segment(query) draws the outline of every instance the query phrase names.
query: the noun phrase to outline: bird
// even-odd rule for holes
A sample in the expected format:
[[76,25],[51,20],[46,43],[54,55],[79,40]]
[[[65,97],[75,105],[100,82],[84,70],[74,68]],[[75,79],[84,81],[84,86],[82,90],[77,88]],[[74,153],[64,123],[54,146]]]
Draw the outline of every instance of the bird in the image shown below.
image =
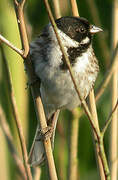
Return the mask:
[[[55,115],[55,120],[51,138],[52,144],[52,148],[54,145],[54,140],[56,125],[60,110],[65,109],[71,110],[81,105],[81,101],[76,91],[73,83],[66,63],[64,60],[64,56],[61,50],[59,45],[53,28],[50,22],[44,28],[42,32],[30,45],[30,56],[33,66],[36,75],[40,82],[40,87],[39,92],[41,97],[48,126],[51,127],[51,123]],[[98,61],[96,57],[93,49],[92,44],[93,35],[104,30],[94,25],[90,24],[88,20],[82,17],[65,16],[55,20],[57,27],[57,31],[60,39],[64,47],[64,49],[69,59],[79,91],[82,100],[85,100],[95,83],[99,70]],[[42,164],[45,160],[45,153],[43,144],[41,136],[42,136],[39,125],[38,126],[35,137],[29,155],[29,159],[28,161],[31,166],[37,166]],[[49,127],[49,132],[51,129]]]

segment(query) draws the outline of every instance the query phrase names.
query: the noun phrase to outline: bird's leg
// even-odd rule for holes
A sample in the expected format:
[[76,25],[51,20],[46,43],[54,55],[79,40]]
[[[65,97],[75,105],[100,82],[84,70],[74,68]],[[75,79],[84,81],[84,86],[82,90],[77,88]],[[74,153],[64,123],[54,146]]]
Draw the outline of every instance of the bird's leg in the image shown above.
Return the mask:
[[40,141],[45,139],[46,141],[47,139],[52,137],[53,130],[54,129],[50,126],[45,127],[47,128],[39,129],[38,134],[36,140],[36,141]]
[[37,138],[36,139],[37,141],[44,140],[44,139],[47,140],[48,138],[52,138],[53,133],[55,129],[56,119],[57,121],[57,115],[58,111],[56,111],[47,122],[47,127],[42,129],[39,129],[37,133]]

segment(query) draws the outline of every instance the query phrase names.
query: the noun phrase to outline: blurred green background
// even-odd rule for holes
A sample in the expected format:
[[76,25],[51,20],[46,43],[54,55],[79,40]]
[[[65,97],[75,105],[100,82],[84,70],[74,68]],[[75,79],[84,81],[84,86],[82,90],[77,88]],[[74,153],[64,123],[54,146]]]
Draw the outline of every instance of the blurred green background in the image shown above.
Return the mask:
[[[112,25],[112,10],[113,0],[77,0],[80,16],[87,18],[90,22],[102,28],[105,31],[94,37],[93,44],[97,58],[98,58],[100,67],[100,72],[95,86],[95,90],[98,88],[110,63],[111,47],[112,31],[111,33]],[[2,44],[4,50],[5,56],[8,62],[12,77],[13,86],[15,93],[16,100],[25,136],[28,150],[28,153],[32,143],[36,128],[36,119],[34,107],[31,95],[28,88],[26,89],[27,78],[24,69],[23,60],[14,52],[9,48]],[[99,178],[95,157],[94,147],[92,133],[89,121],[85,115],[83,115],[80,120],[79,128],[78,149],[78,169],[80,176],[80,180],[98,180]],[[67,180],[68,158],[68,150],[69,136],[71,125],[71,113],[68,111],[62,111],[58,123],[58,127],[56,133],[56,137],[54,153],[58,175],[60,180]],[[42,29],[49,21],[47,13],[44,4],[42,0],[29,0],[26,4],[25,9],[25,13],[27,28],[29,39],[30,42],[40,33]],[[18,47],[21,48],[19,33],[18,29],[12,0],[2,0],[0,4],[0,33],[6,37],[10,41]],[[1,50],[0,53],[0,103],[5,111],[6,117],[14,137],[14,145],[21,156],[21,150],[19,144],[18,137],[12,113],[9,97],[9,91],[5,68],[2,59]],[[0,157],[2,168],[0,168],[0,179],[5,180],[11,180],[20,179],[17,172],[13,159],[10,153],[3,134],[0,128]],[[98,114],[101,128],[107,118],[111,108],[111,85],[109,85],[105,92],[100,99],[97,104]],[[65,0],[60,0],[62,16],[67,16],[72,15],[71,11],[71,7],[69,1]],[[105,137],[105,147],[108,158],[109,156],[109,146],[110,134],[109,129]],[[41,180],[45,180],[46,178],[45,167],[43,167],[42,177]],[[54,13],[54,8],[51,0],[49,1]]]

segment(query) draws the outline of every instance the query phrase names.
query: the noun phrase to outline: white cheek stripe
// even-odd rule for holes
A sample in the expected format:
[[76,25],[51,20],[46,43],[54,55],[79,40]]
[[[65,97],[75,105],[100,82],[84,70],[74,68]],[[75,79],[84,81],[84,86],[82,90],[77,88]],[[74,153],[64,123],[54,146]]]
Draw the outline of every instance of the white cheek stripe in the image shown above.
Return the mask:
[[82,40],[81,44],[88,44],[90,40],[87,36],[86,38]]

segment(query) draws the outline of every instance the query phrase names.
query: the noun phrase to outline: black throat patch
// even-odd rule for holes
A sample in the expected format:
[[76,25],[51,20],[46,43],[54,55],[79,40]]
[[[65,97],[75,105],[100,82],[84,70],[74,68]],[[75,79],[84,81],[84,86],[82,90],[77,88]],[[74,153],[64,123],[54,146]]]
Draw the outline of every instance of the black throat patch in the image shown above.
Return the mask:
[[[71,66],[73,66],[76,62],[76,58],[82,56],[82,54],[86,52],[89,47],[91,43],[91,39],[87,44],[81,44],[77,47],[72,47],[68,48],[67,52],[69,60],[70,60]],[[67,63],[66,65],[65,59],[63,54],[62,57],[62,63],[60,65],[61,70],[68,70]]]

